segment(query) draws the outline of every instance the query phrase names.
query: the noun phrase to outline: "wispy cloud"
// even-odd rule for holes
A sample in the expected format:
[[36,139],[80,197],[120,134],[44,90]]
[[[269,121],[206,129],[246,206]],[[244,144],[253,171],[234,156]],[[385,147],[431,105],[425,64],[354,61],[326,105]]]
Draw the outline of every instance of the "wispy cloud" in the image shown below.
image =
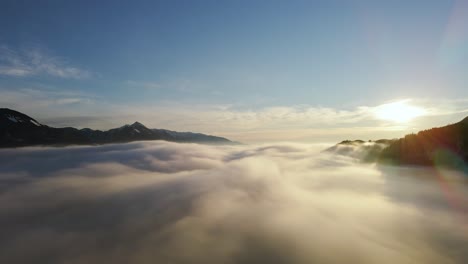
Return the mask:
[[[6,107],[21,111],[40,119],[45,118],[43,117],[52,118],[63,117],[65,114],[71,121],[73,116],[79,115],[83,115],[83,111],[80,109],[96,108],[92,106],[95,105],[96,98],[87,94],[69,90],[41,89],[26,88],[6,89],[4,87],[0,87],[0,107]],[[46,122],[49,126],[54,124]],[[69,124],[73,126],[77,124]]]
[[185,105],[174,103],[161,103],[156,106],[143,105],[121,106],[114,111],[120,113],[121,118],[128,120],[137,119],[151,127],[163,127],[176,130],[189,130],[217,134],[244,142],[275,141],[281,140],[306,141],[314,141],[321,140],[334,141],[346,138],[358,138],[371,139],[400,137],[409,133],[436,126],[441,126],[461,120],[467,113],[467,101],[459,100],[455,101],[427,100],[404,100],[407,104],[424,110],[424,114],[406,122],[398,122],[383,119],[375,113],[390,102],[383,102],[379,104],[357,106],[350,108],[328,107],[322,107],[306,105],[288,106],[275,106],[256,109],[245,109],[239,108],[234,105]]
[[[145,80],[128,80],[124,82],[124,85],[129,88],[135,88],[151,90],[168,90],[187,93],[192,91],[191,87],[195,86],[194,85],[192,80],[184,78],[179,78],[169,81],[159,81],[149,80],[151,81]],[[210,93],[218,93],[220,92],[215,90]]]
[[126,85],[133,88],[142,88],[151,90],[155,89],[159,89],[162,87],[160,83],[152,82],[144,82],[140,81],[128,80],[127,82],[126,80]]
[[109,128],[121,125],[121,118],[114,116],[115,121],[111,118],[114,106],[109,105],[100,98],[90,94],[79,91],[39,87],[33,86],[33,88],[7,87],[0,85],[0,107],[7,107],[22,112],[31,116],[45,124],[56,127],[61,127],[72,126],[81,128],[85,127],[100,128],[104,127]]
[[39,49],[19,50],[15,50],[3,45],[4,46],[0,46],[0,75],[22,77],[38,75],[47,75],[61,78],[84,79],[91,77],[92,74],[88,71],[69,65],[64,59],[50,55]]
[[224,136],[234,140],[245,142],[298,141],[316,142],[321,141],[334,142],[346,139],[366,139],[395,138],[424,129],[457,122],[467,115],[468,103],[467,99],[447,100],[421,99],[403,100],[407,104],[424,110],[424,115],[402,123],[381,119],[377,114],[379,109],[395,101],[384,102],[345,108],[304,105],[276,106],[246,109],[234,104],[184,104],[171,101],[164,102],[160,101],[156,104],[118,104],[88,94],[50,89],[8,89],[0,87],[0,105],[22,111],[40,120],[45,124],[56,126],[90,127],[96,129],[108,129],[138,121],[152,128],[163,128],[181,131],[192,131]]
[[86,104],[90,104],[95,100],[92,96],[83,94],[83,93],[66,90],[42,89],[25,88],[21,88],[13,90],[7,89],[0,87],[0,104],[9,106],[13,107],[22,105],[26,105],[34,103],[34,106],[43,106],[52,107],[55,105],[68,105],[80,103]]

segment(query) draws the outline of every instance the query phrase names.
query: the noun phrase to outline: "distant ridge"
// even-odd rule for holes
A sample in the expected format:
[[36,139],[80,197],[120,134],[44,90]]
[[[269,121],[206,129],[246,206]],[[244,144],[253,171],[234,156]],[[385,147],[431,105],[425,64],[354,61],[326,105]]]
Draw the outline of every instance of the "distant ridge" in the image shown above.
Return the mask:
[[380,139],[375,141],[351,140],[345,140],[323,151],[327,152],[346,156],[350,156],[358,159],[364,162],[376,162],[381,154],[382,150],[389,146],[395,139],[391,140],[385,139]]
[[325,151],[343,155],[354,156],[366,162],[372,162],[376,161],[382,164],[398,165],[440,166],[461,169],[468,172],[468,116],[458,123],[436,128],[421,131],[416,134],[409,134],[402,138],[389,140],[385,139],[374,141],[352,140],[345,140],[325,150]]
[[56,128],[41,124],[36,120],[20,112],[6,108],[0,108],[0,148],[40,145],[86,145],[129,142],[143,140],[162,140],[176,142],[213,144],[237,144],[225,138],[198,133],[186,132],[179,132],[162,129],[150,129],[138,122],[105,131],[95,130],[87,128],[81,129],[77,129],[72,127]]

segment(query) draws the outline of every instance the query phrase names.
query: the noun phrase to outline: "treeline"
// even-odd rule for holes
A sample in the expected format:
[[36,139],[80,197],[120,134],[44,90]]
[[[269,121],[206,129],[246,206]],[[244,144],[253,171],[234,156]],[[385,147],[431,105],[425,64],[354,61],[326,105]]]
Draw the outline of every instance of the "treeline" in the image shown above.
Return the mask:
[[442,127],[425,130],[421,131],[416,134],[405,135],[405,137],[395,141],[382,151],[379,160],[383,162],[395,164],[407,164],[431,166],[434,165],[441,165],[453,167],[465,166],[468,161],[468,117],[460,122]]

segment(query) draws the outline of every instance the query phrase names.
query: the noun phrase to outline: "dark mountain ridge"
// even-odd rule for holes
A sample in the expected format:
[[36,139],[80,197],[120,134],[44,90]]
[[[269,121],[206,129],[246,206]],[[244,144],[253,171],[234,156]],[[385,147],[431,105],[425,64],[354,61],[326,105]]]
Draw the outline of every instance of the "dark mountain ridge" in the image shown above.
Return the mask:
[[215,144],[236,144],[234,142],[222,137],[207,135],[199,133],[185,132],[179,132],[162,129],[150,129],[138,122],[105,131],[95,130],[89,128],[77,129],[72,127],[56,128],[41,124],[36,120],[24,114],[17,111],[5,108],[0,108],[0,147],[16,147],[38,145],[88,145],[112,143],[120,143],[143,140],[163,140],[177,142]]
[[416,134],[410,134],[395,141],[382,151],[379,157],[379,162],[394,164],[401,164],[431,166],[436,166],[440,165],[444,166],[455,167],[465,166],[468,162],[468,117],[457,123],[448,125],[443,127],[433,128],[421,131]]
[[402,138],[389,140],[385,139],[374,141],[352,140],[345,140],[324,151],[355,157],[366,162],[372,162],[376,161],[381,164],[398,165],[440,166],[453,168],[468,171],[468,116],[459,122],[445,126],[421,131],[416,134],[409,134]]

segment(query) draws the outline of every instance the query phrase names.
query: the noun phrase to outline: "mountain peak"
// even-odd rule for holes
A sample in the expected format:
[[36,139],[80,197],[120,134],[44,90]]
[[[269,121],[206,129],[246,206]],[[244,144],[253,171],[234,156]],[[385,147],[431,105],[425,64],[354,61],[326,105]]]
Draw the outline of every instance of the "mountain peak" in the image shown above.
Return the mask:
[[145,127],[143,124],[137,121],[135,122],[130,126],[135,127]]

